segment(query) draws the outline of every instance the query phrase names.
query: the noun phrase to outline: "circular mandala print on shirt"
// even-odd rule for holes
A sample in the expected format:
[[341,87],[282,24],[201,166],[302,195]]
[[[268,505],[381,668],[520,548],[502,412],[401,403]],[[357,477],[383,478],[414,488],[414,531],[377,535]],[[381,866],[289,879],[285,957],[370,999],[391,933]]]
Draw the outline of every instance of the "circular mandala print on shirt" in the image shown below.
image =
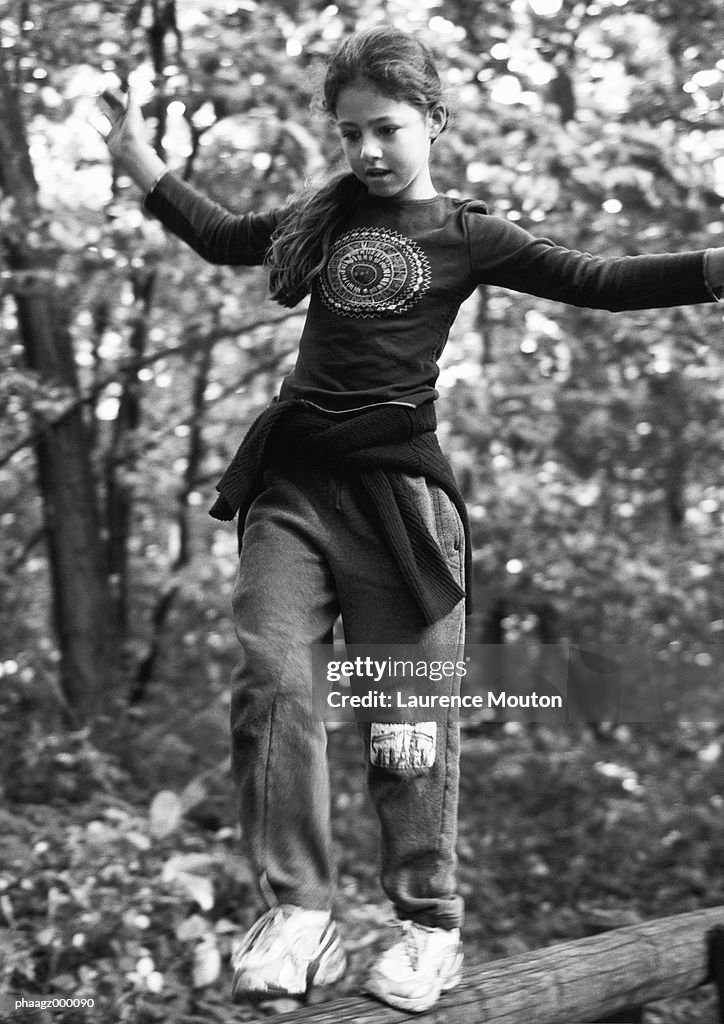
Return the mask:
[[430,263],[420,247],[410,239],[393,230],[384,228],[364,228],[345,233],[333,244],[326,267],[320,278],[320,289],[323,302],[330,309],[343,316],[366,317],[403,313],[416,304],[430,287]]

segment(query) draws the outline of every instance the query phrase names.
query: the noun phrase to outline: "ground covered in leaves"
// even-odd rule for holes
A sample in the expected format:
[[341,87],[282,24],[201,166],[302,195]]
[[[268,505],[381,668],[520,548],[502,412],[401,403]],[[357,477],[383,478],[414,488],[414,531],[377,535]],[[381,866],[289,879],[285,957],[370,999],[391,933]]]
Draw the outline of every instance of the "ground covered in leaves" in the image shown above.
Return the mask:
[[[85,1024],[90,1021],[191,1024],[258,1020],[294,1007],[285,999],[254,1007],[229,1005],[230,957],[234,940],[254,918],[252,880],[242,857],[224,762],[150,792],[79,737],[63,740],[34,737],[0,820],[0,1020],[33,1024]],[[663,730],[622,727],[607,735],[510,723],[471,730],[464,735],[459,878],[467,904],[466,949],[469,962],[489,960],[589,934],[600,928],[724,903],[724,834],[721,825],[724,802],[724,760],[717,728],[702,723]],[[338,919],[350,957],[350,973],[335,994],[355,992],[370,956],[384,938],[390,918],[377,884],[376,830],[365,792],[357,736],[345,726],[329,734],[339,878]],[[714,994],[704,989],[690,997],[645,1010],[649,1024],[712,1024],[717,1018]],[[15,1001],[45,998],[87,1002],[66,1009],[15,1008]]]

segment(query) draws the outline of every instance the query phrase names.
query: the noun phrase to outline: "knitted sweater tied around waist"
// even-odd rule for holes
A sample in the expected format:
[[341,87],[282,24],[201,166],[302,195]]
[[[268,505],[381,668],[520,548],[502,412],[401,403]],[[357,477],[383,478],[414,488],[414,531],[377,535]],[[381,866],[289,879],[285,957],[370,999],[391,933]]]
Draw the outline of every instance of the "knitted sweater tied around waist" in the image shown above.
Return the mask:
[[[470,610],[471,550],[467,512],[449,464],[438,444],[434,404],[429,401],[418,407],[389,404],[376,406],[350,416],[333,417],[299,400],[274,401],[253,423],[217,486],[219,496],[209,513],[215,518],[229,521],[238,513],[240,547],[249,506],[263,489],[263,469],[288,458],[343,474],[366,496],[377,530],[386,543],[427,625],[447,615],[464,596]],[[404,476],[423,476],[446,491],[460,514],[465,534],[465,591],[453,577],[445,555],[427,528]]]

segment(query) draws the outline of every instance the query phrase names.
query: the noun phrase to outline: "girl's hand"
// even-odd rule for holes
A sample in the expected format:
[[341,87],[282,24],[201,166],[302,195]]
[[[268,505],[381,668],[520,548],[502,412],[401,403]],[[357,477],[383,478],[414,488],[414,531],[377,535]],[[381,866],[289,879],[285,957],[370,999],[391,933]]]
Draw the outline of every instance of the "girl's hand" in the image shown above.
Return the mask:
[[131,95],[112,90],[105,90],[100,96],[99,105],[103,113],[110,123],[110,130],[104,138],[113,157],[120,164],[124,166],[129,157],[133,158],[138,151],[146,147],[145,124],[140,108]]
[[145,122],[140,108],[131,95],[105,89],[99,100],[99,106],[111,125],[110,130],[104,138],[115,161],[145,192],[150,191],[166,170],[165,165],[146,140]]

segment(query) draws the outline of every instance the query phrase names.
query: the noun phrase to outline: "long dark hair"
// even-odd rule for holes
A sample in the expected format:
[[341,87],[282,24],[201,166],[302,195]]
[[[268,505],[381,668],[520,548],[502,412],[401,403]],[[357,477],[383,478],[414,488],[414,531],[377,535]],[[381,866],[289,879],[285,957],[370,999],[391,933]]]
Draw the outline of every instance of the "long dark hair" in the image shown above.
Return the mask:
[[[427,47],[414,37],[391,27],[378,27],[349,36],[331,57],[324,80],[322,105],[327,114],[334,117],[340,90],[361,78],[370,82],[384,95],[409,104],[424,112],[443,106],[447,115],[440,78],[433,58]],[[309,292],[314,278],[324,266],[334,232],[354,205],[367,193],[366,186],[349,171],[336,176],[319,188],[304,193],[293,203],[289,214],[275,232],[267,258],[269,268],[271,297],[284,306],[294,306]]]

